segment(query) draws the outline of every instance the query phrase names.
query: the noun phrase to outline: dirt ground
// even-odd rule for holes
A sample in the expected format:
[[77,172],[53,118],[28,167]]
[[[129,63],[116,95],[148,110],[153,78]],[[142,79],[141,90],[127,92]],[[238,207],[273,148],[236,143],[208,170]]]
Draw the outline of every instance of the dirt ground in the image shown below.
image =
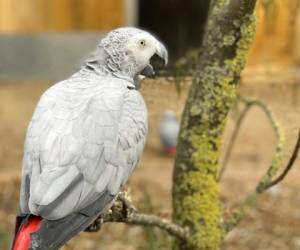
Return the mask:
[[[298,160],[288,177],[276,188],[262,195],[259,199],[256,208],[249,210],[244,221],[226,237],[224,250],[295,250],[300,249],[300,169]],[[8,84],[2,83],[0,87],[0,249],[7,249],[13,229],[14,216],[17,211],[17,204],[22,150],[25,132],[34,107],[40,95],[50,85],[45,83],[34,83]],[[173,158],[165,156],[161,153],[157,135],[157,129],[163,113],[167,109],[173,109],[180,118],[187,91],[190,82],[183,84],[180,96],[176,91],[173,83],[162,79],[146,81],[142,88],[149,111],[150,129],[149,138],[141,162],[128,183],[134,202],[142,209],[155,212],[168,217],[171,212],[171,202],[170,198]],[[221,195],[225,213],[238,205],[248,193],[252,191],[257,181],[269,165],[274,151],[275,137],[271,127],[262,111],[257,108],[253,108],[248,115],[242,128],[227,170],[221,184]],[[267,103],[274,113],[286,135],[285,163],[295,142],[297,133],[300,126],[300,82],[294,78],[284,78],[282,72],[263,81],[257,77],[255,72],[247,71],[244,76],[240,91],[242,95],[259,99]],[[95,233],[83,233],[68,243],[65,249],[74,250],[92,250],[101,249],[110,250],[167,249],[167,246],[156,244],[162,238],[159,230],[152,233],[137,226],[131,226],[120,224],[103,225],[101,232]],[[224,149],[232,130],[236,115],[232,113],[229,120],[224,138]]]

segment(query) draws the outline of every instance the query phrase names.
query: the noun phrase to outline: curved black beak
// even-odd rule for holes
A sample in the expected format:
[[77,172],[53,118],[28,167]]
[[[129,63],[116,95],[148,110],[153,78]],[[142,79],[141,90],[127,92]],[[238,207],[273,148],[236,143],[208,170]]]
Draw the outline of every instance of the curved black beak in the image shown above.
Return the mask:
[[150,78],[155,76],[155,72],[151,64],[149,64],[139,73],[142,75],[147,77],[151,77]]
[[154,54],[150,59],[150,63],[142,70],[140,74],[145,76],[148,77],[152,78],[155,76],[155,72],[157,72],[165,67],[166,63],[166,58],[164,57],[159,56],[158,54]]

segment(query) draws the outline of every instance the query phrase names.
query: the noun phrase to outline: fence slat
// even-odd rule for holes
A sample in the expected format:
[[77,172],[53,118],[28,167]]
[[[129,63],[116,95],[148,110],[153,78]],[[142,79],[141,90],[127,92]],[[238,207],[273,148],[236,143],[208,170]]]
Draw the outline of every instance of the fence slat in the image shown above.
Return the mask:
[[0,32],[8,32],[12,33],[17,32],[24,32],[61,31],[72,31],[87,30],[89,31],[108,30],[124,24],[124,19],[123,0],[40,0],[0,0]]

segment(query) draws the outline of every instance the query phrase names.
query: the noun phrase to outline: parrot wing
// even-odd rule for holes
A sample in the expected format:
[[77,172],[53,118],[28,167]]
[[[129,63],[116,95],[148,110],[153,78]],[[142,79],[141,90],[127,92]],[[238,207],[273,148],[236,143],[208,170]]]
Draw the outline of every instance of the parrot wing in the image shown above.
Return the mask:
[[77,212],[85,209],[105,194],[112,198],[103,197],[103,201],[112,200],[129,176],[136,164],[143,149],[147,132],[147,111],[142,97],[137,90],[127,88],[125,81],[107,77],[102,79],[103,83],[94,81],[82,83],[69,80],[55,85],[43,94],[35,111],[27,133],[23,163],[23,168],[21,192],[21,212],[35,214],[51,220],[63,218],[73,212]]

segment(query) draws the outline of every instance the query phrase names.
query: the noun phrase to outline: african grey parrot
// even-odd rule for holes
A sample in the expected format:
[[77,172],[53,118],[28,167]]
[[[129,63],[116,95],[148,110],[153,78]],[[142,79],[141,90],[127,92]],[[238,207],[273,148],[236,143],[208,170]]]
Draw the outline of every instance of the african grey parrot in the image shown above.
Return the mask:
[[111,206],[120,188],[127,180],[136,166],[143,149],[147,133],[147,111],[143,98],[136,88],[143,76],[155,73],[149,61],[154,55],[158,55],[167,64],[168,54],[164,45],[148,32],[135,28],[119,28],[109,33],[98,45],[94,53],[88,58],[79,71],[66,80],[60,82],[49,88],[42,96],[35,110],[27,132],[24,151],[20,197],[20,215],[17,219],[15,239],[13,245],[13,250],[34,249],[57,249],[76,234],[85,229],[102,213]]
[[180,125],[179,127],[179,123],[177,120],[174,112],[170,110],[166,110],[168,111],[165,111],[164,116],[159,128],[159,136],[164,152],[169,155],[175,155],[176,151],[177,141]]

